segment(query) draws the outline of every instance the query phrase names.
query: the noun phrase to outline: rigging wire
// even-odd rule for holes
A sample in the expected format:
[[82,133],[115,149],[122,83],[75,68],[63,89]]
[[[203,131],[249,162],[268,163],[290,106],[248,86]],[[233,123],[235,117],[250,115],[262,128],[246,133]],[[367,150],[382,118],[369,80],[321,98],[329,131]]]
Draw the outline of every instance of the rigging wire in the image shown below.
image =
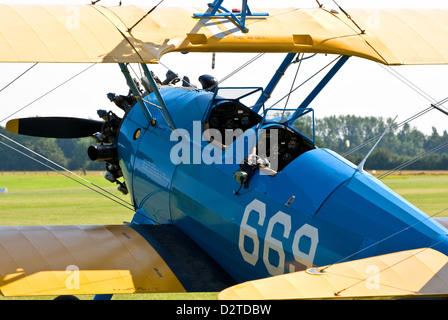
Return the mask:
[[346,12],[335,0],[332,1],[338,6],[338,7],[346,16],[361,32],[361,34],[365,34],[365,30],[360,27],[354,20],[351,16],[351,15]]
[[380,180],[397,171],[402,169],[427,156],[428,155],[441,150],[447,147],[448,147],[448,142],[445,142],[424,153],[415,157],[396,167],[377,177]]
[[331,264],[322,268],[318,268],[320,273],[321,272],[322,272],[336,264],[340,263],[349,259],[364,251],[369,249],[389,239],[393,238],[393,237],[414,227],[419,224],[424,222],[436,216],[441,214],[446,211],[448,211],[448,208],[446,208],[442,210],[435,213],[436,214],[429,215],[423,219],[418,221],[413,224],[406,227],[388,236],[357,251]]
[[[169,123],[169,122],[165,114],[162,109],[156,102],[152,96],[150,95],[149,94],[144,97],[141,94],[141,92],[138,93],[140,93],[140,97],[139,97],[142,101],[147,103],[152,106],[158,109],[161,115],[164,119],[167,124]],[[129,65],[128,65],[131,70],[136,78],[137,80],[139,76],[138,75],[130,63]],[[140,74],[140,78],[144,77],[143,76],[141,66],[139,65]],[[148,97],[152,100],[152,102],[144,98]],[[137,84],[136,83],[137,90],[141,91],[140,90]],[[163,66],[169,70],[166,66]]]
[[[432,110],[433,110],[433,107],[429,107],[425,109],[414,115],[399,123],[390,129],[390,131],[395,131],[395,130],[412,121]],[[379,133],[379,134],[367,140],[361,144],[349,151],[343,154],[344,158],[345,157],[357,151],[365,146],[371,142],[374,141],[378,140],[382,133]]]
[[[134,209],[121,202],[120,202],[93,188],[88,185],[87,184],[73,178],[61,171],[25,153],[15,148],[0,140],[0,144],[1,144],[15,151],[36,162],[50,169],[51,170],[56,172],[78,183],[99,194],[107,198],[128,209],[134,212]],[[1,135],[4,137],[6,136]]]
[[[429,107],[421,111],[398,124],[390,130],[392,131],[421,116],[434,109],[435,107],[440,106],[444,103],[448,102],[448,97],[436,103],[433,102],[437,101],[424,91],[396,71],[391,68],[386,68],[381,65],[379,65],[395,77],[404,83],[413,90],[432,103],[431,107]],[[322,272],[334,265],[349,259],[364,251],[377,245],[415,226],[448,210],[448,208],[444,209],[426,217],[425,218],[394,233],[384,238],[361,249],[354,253],[343,258],[338,261],[318,270]],[[390,174],[407,166],[432,153],[440,150],[448,146],[448,142],[445,142],[426,152],[389,171],[378,177],[378,179],[382,179]],[[343,156],[346,156],[360,149],[372,141],[377,139],[381,134],[368,140],[359,146],[344,154]],[[335,296],[367,279],[362,279],[358,282],[344,289],[335,292]],[[443,239],[438,242],[428,247],[433,247],[445,239]],[[389,267],[378,272],[377,274],[389,268]],[[395,264],[401,263],[405,259]],[[372,278],[372,275],[368,276]]]
[[[448,97],[438,102],[423,110],[422,110],[391,128],[391,132],[414,120],[433,110],[442,104],[447,102],[448,101]],[[357,151],[365,146],[371,142],[377,140],[381,135],[381,133],[367,140],[361,144],[349,151],[343,154],[341,154],[345,157]],[[442,110],[439,111],[443,112]]]
[[[227,80],[257,60],[265,54],[266,53],[259,53],[237,68],[225,76],[220,80],[218,81],[218,85]],[[168,70],[174,71],[172,70],[175,70],[168,67],[168,66],[159,61],[158,63]],[[194,85],[185,80],[182,81],[184,81],[189,85],[193,87]]]
[[[65,171],[73,175],[91,185],[96,188],[101,190],[103,193],[73,178],[59,170],[56,169],[11,146],[2,141],[0,141],[1,144],[43,165],[48,168],[61,174],[83,185],[92,190],[133,211],[132,204],[122,199],[101,187],[93,183],[71,171],[58,164],[21,144],[18,142],[0,133],[0,136],[14,143],[22,148],[47,161]],[[0,121],[1,122],[6,120],[15,114],[28,107],[35,102],[39,100],[57,89],[71,80],[75,78],[89,69],[97,63],[94,63],[68,79],[39,97]],[[34,67],[38,63],[36,63],[6,86],[8,86],[13,83],[22,76]],[[119,200],[116,200],[111,197],[113,197]],[[110,196],[106,195],[107,192]]]
[[379,66],[396,78],[402,82],[407,86],[427,100],[433,103],[437,102],[435,99],[422,89],[419,87],[414,83],[401,74],[395,69],[390,66],[386,66],[382,64],[378,63],[377,65]]
[[[374,277],[387,270],[411,258],[416,256],[421,253],[429,249],[434,247],[444,241],[446,240],[442,238],[442,239],[435,243],[425,248],[423,248],[419,251],[392,264],[379,271],[374,274],[361,279],[353,284],[346,287],[334,293],[335,296],[338,296],[343,292],[365,281],[370,278]],[[397,287],[394,288],[409,292],[415,293],[415,292],[401,288]],[[343,277],[343,275],[338,274],[338,275]]]
[[[405,77],[393,68],[389,66],[384,66],[378,63],[378,65],[390,74],[403,83],[418,94],[435,106],[435,107],[431,106],[419,112],[398,124],[392,128],[392,132],[393,131],[427,113],[435,108],[438,109],[437,107],[441,107],[447,109],[442,105],[448,101],[448,97],[438,102],[430,95],[411,81]],[[345,157],[357,151],[365,146],[371,142],[378,139],[381,134],[380,134],[367,140],[358,146],[347,152],[342,155]],[[444,110],[438,110],[442,112]]]
[[295,91],[301,87],[316,76],[332,64],[337,60],[341,58],[343,56],[341,55],[340,55],[327,64],[315,73],[300,84],[287,94],[281,98],[270,107],[271,108],[272,108],[279,103],[284,99],[290,95]]
[[[133,205],[124,200],[108,191],[101,187],[93,183],[73,172],[62,166],[51,160],[40,154],[12,139],[0,133],[0,137],[2,137],[15,144],[25,150],[39,157],[57,167],[67,172],[88,183],[115,198],[124,203],[126,205],[131,206]],[[56,171],[59,172],[53,168],[51,169],[55,171]],[[33,157],[29,156],[27,157],[31,158]],[[16,149],[10,148],[14,150]]]
[[1,89],[0,88],[0,93],[16,81],[28,72],[38,64],[38,62],[35,63],[30,67],[14,79]]
[[[133,25],[129,28],[127,29],[129,30],[126,31],[131,32],[134,27],[136,26],[149,15],[165,0],[162,0],[151,9],[141,18]],[[121,6],[121,1],[120,4]]]
[[67,83],[93,67],[97,63],[93,63],[93,64],[84,69],[68,79],[58,85],[45,93],[32,101],[3,119],[0,122],[1,123],[8,119],[19,112],[25,109],[34,103],[43,98],[54,91]]
[[259,54],[249,60],[238,68],[233,71],[218,81],[218,84],[220,84],[236,74],[257,60],[265,54],[266,53],[259,53]]
[[287,107],[291,94],[297,78],[301,66],[302,60],[303,62],[304,53],[302,53],[301,58],[298,55],[297,57],[298,61],[298,65],[293,81],[292,81],[288,97],[285,103],[283,114],[285,111],[285,110]]

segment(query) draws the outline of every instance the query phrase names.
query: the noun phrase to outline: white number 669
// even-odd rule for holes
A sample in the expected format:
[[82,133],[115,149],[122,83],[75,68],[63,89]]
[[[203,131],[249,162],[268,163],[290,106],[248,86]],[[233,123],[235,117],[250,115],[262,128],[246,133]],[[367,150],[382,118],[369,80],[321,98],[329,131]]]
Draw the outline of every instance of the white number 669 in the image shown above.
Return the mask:
[[[279,210],[275,215],[270,218],[264,239],[263,261],[270,275],[276,275],[284,273],[285,263],[285,254],[283,246],[283,242],[279,239],[275,239],[272,235],[275,225],[279,224],[283,226],[283,238],[288,239],[291,232],[291,216]],[[260,243],[257,228],[248,224],[250,213],[258,214],[257,225],[263,227],[266,216],[266,204],[256,199],[246,206],[240,227],[239,240],[239,249],[244,260],[251,265],[255,266],[259,259],[260,247]],[[318,229],[307,224],[305,224],[295,232],[292,247],[292,252],[296,261],[304,265],[308,268],[313,266],[313,262],[317,247],[318,241]],[[301,237],[307,237],[312,241],[308,251],[306,252],[301,251],[299,245]],[[269,256],[271,252],[276,252],[278,256],[278,265],[273,265],[270,261]],[[250,253],[244,245],[248,238],[253,241],[253,249]],[[289,271],[294,272],[295,270],[292,264]]]

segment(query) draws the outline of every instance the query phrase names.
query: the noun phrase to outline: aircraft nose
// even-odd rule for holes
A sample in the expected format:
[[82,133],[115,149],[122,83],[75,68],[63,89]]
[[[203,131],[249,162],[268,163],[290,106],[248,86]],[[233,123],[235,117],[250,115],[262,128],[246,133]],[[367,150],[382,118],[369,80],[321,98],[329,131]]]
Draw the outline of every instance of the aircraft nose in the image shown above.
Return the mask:
[[376,178],[365,172],[358,171],[349,179],[337,188],[316,213],[315,218],[324,223],[332,225],[330,235],[335,239],[352,239],[344,242],[348,244],[343,248],[337,248],[337,244],[331,244],[334,252],[339,252],[343,255],[353,255],[353,260],[368,256],[418,248],[431,247],[448,255],[448,230],[426,214],[393,191]]

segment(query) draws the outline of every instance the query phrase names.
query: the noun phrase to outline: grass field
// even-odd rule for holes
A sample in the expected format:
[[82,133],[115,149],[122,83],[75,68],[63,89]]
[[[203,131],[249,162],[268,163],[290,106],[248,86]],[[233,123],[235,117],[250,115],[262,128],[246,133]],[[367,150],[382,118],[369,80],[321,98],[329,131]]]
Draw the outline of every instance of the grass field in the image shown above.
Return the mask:
[[418,172],[409,172],[405,174],[392,175],[385,178],[381,181],[384,183],[407,200],[415,205],[429,215],[440,213],[437,217],[448,216],[448,203],[448,172]]
[[[8,188],[8,193],[0,195],[0,225],[34,225],[45,224],[49,225],[70,224],[120,224],[124,221],[130,221],[133,215],[132,211],[89,189],[57,173],[0,173],[0,188]],[[122,196],[116,189],[116,185],[110,183],[104,179],[100,172],[92,172],[85,176],[81,176],[92,183],[129,202],[129,196]],[[84,183],[85,181],[77,179]]]
[[[121,224],[125,221],[130,221],[133,215],[132,211],[59,174],[50,172],[31,172],[26,173],[0,173],[0,188],[7,188],[8,193],[0,193],[0,225],[40,225],[93,224]],[[448,192],[448,172],[401,172],[391,175],[382,180],[388,186],[425,212],[430,215],[446,210],[438,216],[448,216]],[[216,293],[193,294],[155,294],[121,295],[114,296],[114,299],[216,299]],[[116,189],[116,185],[110,183],[103,178],[103,173],[97,172],[89,172],[83,178],[117,196],[129,202],[129,196],[122,196]],[[91,299],[93,296],[83,296],[82,299]],[[37,299],[51,299],[54,297],[40,297]]]
[[[0,175],[0,188],[7,188],[8,193],[0,193],[0,225],[62,225],[109,224],[121,224],[125,221],[131,221],[134,212],[122,206],[74,181],[54,172],[19,172],[15,173],[3,172]],[[113,299],[124,300],[128,299],[135,300],[188,299],[192,300],[201,299],[216,299],[218,293],[189,293],[185,294],[156,294],[114,295]],[[104,172],[88,172],[83,178],[109,192],[129,202],[129,196],[124,196],[116,190],[117,185],[111,183],[104,179]],[[33,297],[33,299],[53,299],[52,295],[51,296]],[[93,296],[86,295],[78,297],[87,300],[91,300]],[[30,299],[28,298],[5,298],[0,295],[0,300],[17,299]]]

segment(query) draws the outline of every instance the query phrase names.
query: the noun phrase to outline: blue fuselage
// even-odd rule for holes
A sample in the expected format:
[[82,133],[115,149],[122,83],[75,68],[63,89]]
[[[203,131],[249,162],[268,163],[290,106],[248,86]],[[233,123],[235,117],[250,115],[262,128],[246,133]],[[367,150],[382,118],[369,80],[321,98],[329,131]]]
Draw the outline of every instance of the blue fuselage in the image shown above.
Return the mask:
[[179,139],[175,138],[159,110],[151,106],[150,111],[156,119],[156,126],[149,125],[140,108],[136,105],[127,115],[122,124],[118,142],[120,165],[136,211],[133,223],[138,224],[154,223],[174,224],[195,241],[237,281],[244,281],[292,271],[302,270],[315,265],[320,266],[334,263],[344,259],[350,260],[407,249],[431,246],[447,254],[448,250],[447,230],[368,173],[358,170],[354,165],[330,150],[314,148],[297,157],[274,176],[264,175],[257,170],[250,181],[248,188],[242,188],[238,195],[233,192],[240,187],[233,174],[239,169],[239,163],[228,164],[224,160],[207,163],[196,159],[211,142],[201,139],[201,132],[196,132],[193,123],[202,121],[213,95],[207,91],[178,88],[162,88],[161,92],[175,124],[189,140],[190,151],[188,163],[174,163],[171,151],[178,146]]

